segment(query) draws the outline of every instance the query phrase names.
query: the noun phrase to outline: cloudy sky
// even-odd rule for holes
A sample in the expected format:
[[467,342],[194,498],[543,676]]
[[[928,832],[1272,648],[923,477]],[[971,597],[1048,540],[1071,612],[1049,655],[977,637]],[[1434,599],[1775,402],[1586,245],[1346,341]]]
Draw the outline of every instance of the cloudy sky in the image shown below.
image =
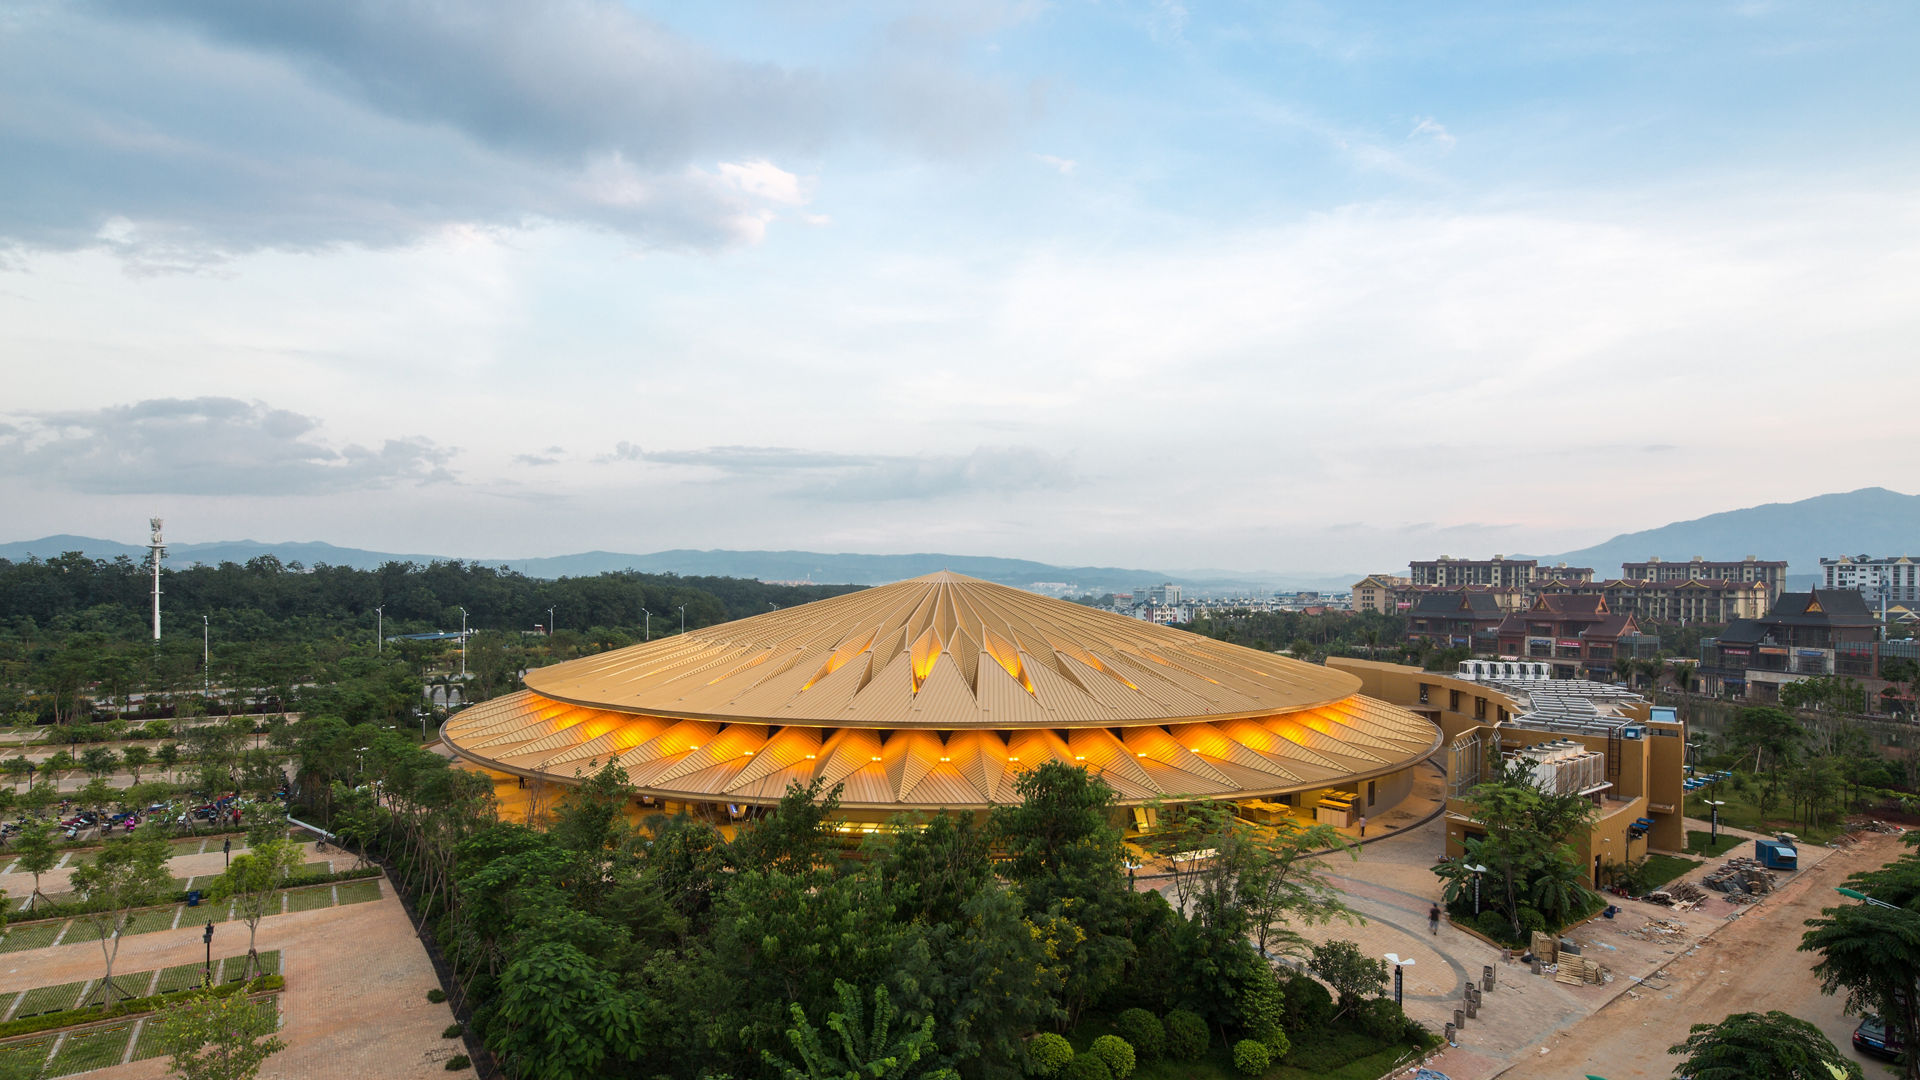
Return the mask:
[[68,531],[138,541],[148,515],[166,516],[173,540],[295,539],[476,557],[714,546],[1000,554],[1069,563],[1345,571],[1402,565],[1410,555],[1556,551],[1702,513],[1876,484],[1914,491],[1920,343],[1920,7],[1909,2],[1490,4],[857,3],[677,4],[484,0],[13,0],[0,15],[0,540]]

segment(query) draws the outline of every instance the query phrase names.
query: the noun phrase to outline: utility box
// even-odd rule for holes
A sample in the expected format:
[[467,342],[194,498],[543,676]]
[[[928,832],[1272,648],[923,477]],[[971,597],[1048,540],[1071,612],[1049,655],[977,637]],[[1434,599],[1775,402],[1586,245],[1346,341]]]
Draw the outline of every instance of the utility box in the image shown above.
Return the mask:
[[1767,869],[1792,871],[1797,870],[1797,851],[1791,843],[1778,840],[1757,840],[1755,860]]

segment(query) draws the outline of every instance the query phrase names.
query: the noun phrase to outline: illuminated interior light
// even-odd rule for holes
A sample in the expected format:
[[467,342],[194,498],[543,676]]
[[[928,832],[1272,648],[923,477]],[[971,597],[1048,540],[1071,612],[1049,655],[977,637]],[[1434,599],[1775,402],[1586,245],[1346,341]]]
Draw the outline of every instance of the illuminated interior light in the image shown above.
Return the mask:
[[753,756],[755,753],[755,751],[748,750],[743,752],[745,756]]
[[810,753],[805,755],[805,760],[815,760],[817,755]]
[[1008,761],[1012,763],[1018,763],[1020,760],[1020,758],[1016,756],[1009,756]]
[[943,756],[939,758],[939,762],[950,762],[951,758],[947,756]]
[[873,755],[871,758],[872,761],[877,762],[881,761],[882,757],[879,755]]
[[1083,755],[1076,755],[1074,758],[1075,761],[1085,761],[1086,757]]

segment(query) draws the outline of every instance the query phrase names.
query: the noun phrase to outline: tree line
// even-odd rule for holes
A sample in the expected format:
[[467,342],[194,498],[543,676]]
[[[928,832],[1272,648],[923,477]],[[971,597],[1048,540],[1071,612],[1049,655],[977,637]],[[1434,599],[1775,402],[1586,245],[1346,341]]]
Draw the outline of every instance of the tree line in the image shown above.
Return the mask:
[[[1218,804],[1162,809],[1163,847],[1207,846],[1209,858],[1184,860],[1172,905],[1157,891],[1133,888],[1110,789],[1081,768],[1050,762],[1019,779],[1019,802],[982,815],[948,814],[905,820],[855,845],[836,832],[838,789],[792,786],[780,804],[732,834],[697,816],[650,814],[636,827],[626,814],[633,793],[616,764],[600,765],[552,805],[539,828],[498,820],[488,777],[456,768],[390,733],[320,717],[301,721],[295,752],[302,799],[349,845],[374,851],[455,970],[457,1005],[471,1011],[472,1029],[515,1076],[560,1079],[585,1076],[1007,1078],[1029,1075],[1122,1080],[1138,1060],[1216,1057],[1259,1075],[1301,1042],[1356,1029],[1379,1046],[1428,1039],[1382,994],[1386,966],[1339,942],[1308,949],[1297,927],[1346,912],[1305,855],[1329,839],[1321,829],[1255,830]],[[1269,956],[1293,955],[1321,977],[1277,973]],[[1112,1041],[1075,1037],[1092,1023]]]
[[[107,707],[117,715],[171,715],[179,697],[194,695],[198,711],[287,710],[299,694],[324,686],[336,715],[397,721],[412,716],[432,673],[449,668],[449,645],[396,639],[383,646],[375,638],[460,629],[462,619],[479,632],[468,651],[482,653],[483,687],[463,687],[467,700],[506,688],[525,668],[679,632],[683,615],[688,630],[856,590],[856,586],[783,586],[742,579],[618,573],[547,580],[473,562],[389,563],[375,570],[282,563],[272,556],[214,566],[163,568],[163,639],[153,643],[150,634],[150,566],[124,557],[104,561],[69,552],[52,559],[0,560],[0,716],[25,716],[28,722],[75,724]],[[565,629],[534,637],[527,633],[550,622]],[[166,695],[167,703],[142,706],[146,695]]]

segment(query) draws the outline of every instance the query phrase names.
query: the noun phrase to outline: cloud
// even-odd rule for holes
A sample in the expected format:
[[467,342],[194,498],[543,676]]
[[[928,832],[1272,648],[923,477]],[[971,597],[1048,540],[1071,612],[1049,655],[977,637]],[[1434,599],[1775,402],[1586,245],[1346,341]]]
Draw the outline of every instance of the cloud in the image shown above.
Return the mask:
[[[701,250],[757,240],[775,215],[807,205],[813,184],[775,161],[811,156],[837,138],[875,133],[916,150],[975,144],[1004,125],[1004,97],[957,74],[959,61],[921,48],[901,59],[856,58],[839,70],[811,70],[722,56],[611,0],[562,0],[538,7],[505,0],[296,0],[264,6],[232,0],[104,0],[96,5],[28,5],[0,29],[0,98],[11,105],[0,139],[0,250],[106,248],[146,271],[193,269],[246,251],[404,245],[452,226],[519,227],[557,221],[610,230],[647,247]],[[911,117],[892,115],[904,100],[918,109]]]
[[1065,459],[1034,447],[978,447],[968,454],[876,455],[782,447],[726,446],[679,450],[648,451],[624,441],[611,453],[594,459],[601,463],[638,462],[713,470],[732,479],[775,478],[793,485],[780,492],[797,498],[839,502],[887,501],[1070,488],[1082,483]]
[[0,474],[29,478],[47,487],[89,494],[319,495],[387,488],[405,482],[424,484],[454,480],[446,466],[455,452],[423,438],[388,439],[376,449],[352,444],[335,448],[318,439],[319,422],[310,416],[231,398],[203,397],[192,399],[156,399],[86,411],[43,412],[17,417],[21,423],[0,428]]
[[1443,153],[1451,151],[1458,140],[1441,124],[1432,118],[1420,118],[1407,136],[1408,141],[1424,140],[1432,144]]
[[1063,176],[1071,175],[1077,167],[1077,161],[1045,154],[1035,154],[1035,159],[1053,168]]

